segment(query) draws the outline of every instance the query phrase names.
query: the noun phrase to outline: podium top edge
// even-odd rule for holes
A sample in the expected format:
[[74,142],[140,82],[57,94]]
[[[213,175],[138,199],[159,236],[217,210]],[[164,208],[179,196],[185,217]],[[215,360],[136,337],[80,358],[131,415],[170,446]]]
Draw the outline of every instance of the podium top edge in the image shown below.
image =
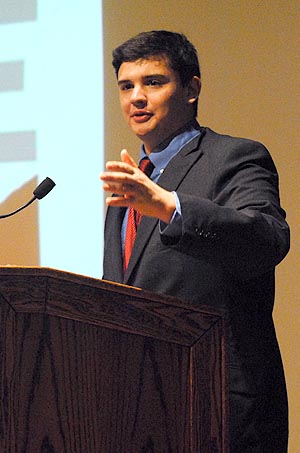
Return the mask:
[[[59,280],[63,280],[67,282],[93,287],[107,291],[122,294],[140,299],[148,299],[154,302],[157,302],[182,308],[188,308],[212,316],[223,317],[226,310],[212,308],[212,307],[204,302],[212,296],[208,294],[203,295],[203,304],[200,300],[199,305],[191,304],[187,301],[182,301],[181,299],[165,294],[160,294],[156,293],[136,287],[131,286],[85,275],[73,273],[73,272],[47,267],[40,266],[10,265],[0,265],[0,282],[2,277],[10,277],[14,276],[35,278],[36,277],[47,278]],[[218,297],[215,293],[214,297]]]

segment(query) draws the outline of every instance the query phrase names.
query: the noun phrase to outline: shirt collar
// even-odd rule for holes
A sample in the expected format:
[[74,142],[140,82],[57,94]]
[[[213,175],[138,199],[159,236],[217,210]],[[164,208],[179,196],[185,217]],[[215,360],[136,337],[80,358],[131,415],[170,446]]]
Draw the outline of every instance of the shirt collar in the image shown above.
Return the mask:
[[146,153],[143,145],[141,146],[140,157],[141,161],[146,155],[151,161],[155,167],[151,176],[152,180],[156,181],[163,172],[165,168],[171,159],[190,141],[195,137],[200,134],[200,125],[194,120],[190,122],[177,132],[173,138],[167,142],[166,146],[161,145],[147,156],[147,154]]

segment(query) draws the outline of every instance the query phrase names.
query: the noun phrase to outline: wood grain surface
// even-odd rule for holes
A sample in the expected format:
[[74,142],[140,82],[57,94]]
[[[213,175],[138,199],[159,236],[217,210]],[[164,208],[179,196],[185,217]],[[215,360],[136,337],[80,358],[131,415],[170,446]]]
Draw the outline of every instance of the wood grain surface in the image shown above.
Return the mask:
[[90,453],[199,452],[226,452],[226,383],[225,374],[224,327],[222,316],[208,309],[190,307],[173,298],[159,296],[136,289],[49,269],[37,268],[6,268],[0,268],[0,399],[0,451],[10,453],[29,452]]

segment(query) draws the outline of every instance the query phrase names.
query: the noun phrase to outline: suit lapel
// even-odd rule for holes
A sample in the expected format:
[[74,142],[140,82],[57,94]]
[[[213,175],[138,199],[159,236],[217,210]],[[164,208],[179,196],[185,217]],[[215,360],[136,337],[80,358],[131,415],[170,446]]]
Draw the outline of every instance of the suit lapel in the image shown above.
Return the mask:
[[107,211],[106,220],[107,226],[105,229],[106,238],[105,239],[105,243],[104,258],[108,265],[104,267],[109,269],[109,276],[104,275],[104,277],[116,282],[122,283],[123,279],[123,263],[122,254],[121,233],[121,228],[126,208],[121,208],[109,207]]
[[[201,157],[202,153],[200,143],[204,134],[203,129],[200,134],[185,146],[182,149],[169,163],[160,177],[158,183],[162,187],[170,191],[175,191],[179,188],[181,183],[184,179],[195,162]],[[154,231],[158,226],[158,220],[151,217],[143,216],[138,229],[136,238],[127,270],[124,276],[124,284],[128,283],[130,277]]]
[[183,147],[181,151],[172,159],[167,166],[159,179],[158,184],[167,190],[172,191],[176,191],[188,173],[190,169],[201,156],[202,154],[201,141],[205,132],[201,131],[200,135],[196,137]]

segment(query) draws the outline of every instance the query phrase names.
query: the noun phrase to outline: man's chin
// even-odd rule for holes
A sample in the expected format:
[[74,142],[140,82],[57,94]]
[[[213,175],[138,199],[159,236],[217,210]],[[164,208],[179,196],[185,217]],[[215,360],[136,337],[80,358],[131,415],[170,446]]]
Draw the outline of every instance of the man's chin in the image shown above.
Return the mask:
[[151,134],[150,132],[144,132],[139,131],[135,132],[136,137],[142,142],[147,152],[152,152],[156,147],[159,143],[158,139],[155,136],[155,134]]
[[142,141],[151,139],[151,135],[152,135],[150,131],[143,130],[136,128],[136,130],[132,129],[136,136]]

